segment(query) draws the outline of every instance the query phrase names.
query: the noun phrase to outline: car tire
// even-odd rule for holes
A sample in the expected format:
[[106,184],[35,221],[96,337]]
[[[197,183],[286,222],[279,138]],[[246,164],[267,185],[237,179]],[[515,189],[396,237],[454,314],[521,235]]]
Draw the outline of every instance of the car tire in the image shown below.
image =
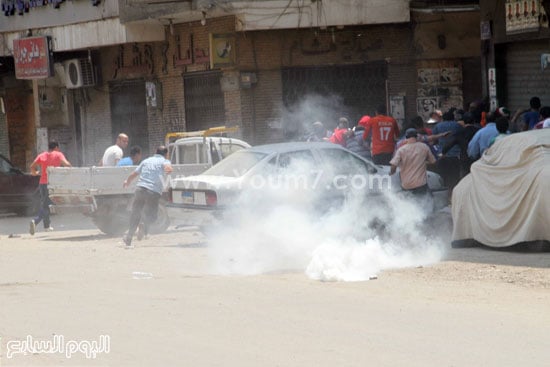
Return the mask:
[[109,201],[104,201],[98,204],[98,208],[93,215],[92,219],[95,225],[104,233],[112,236],[121,235],[128,229],[129,221],[129,213],[125,210],[123,206],[118,205],[117,200],[111,200]]
[[[124,234],[127,230],[129,226],[130,211],[127,210],[127,201],[121,202],[114,200],[109,201],[105,201],[99,204],[97,209],[93,216],[93,222],[101,231],[108,235],[114,236]],[[170,226],[170,219],[168,216],[166,207],[164,202],[162,200],[159,204],[157,219],[154,223],[149,226],[149,234],[156,234],[163,233]]]

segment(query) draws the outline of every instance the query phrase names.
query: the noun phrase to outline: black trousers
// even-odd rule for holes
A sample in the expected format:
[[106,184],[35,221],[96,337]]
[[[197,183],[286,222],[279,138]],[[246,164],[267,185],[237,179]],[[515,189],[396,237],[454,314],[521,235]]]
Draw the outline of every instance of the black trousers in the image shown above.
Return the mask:
[[424,185],[413,189],[402,189],[408,194],[410,194],[414,196],[419,196],[430,195],[431,197],[431,192],[427,184]]
[[35,225],[39,223],[43,220],[44,228],[50,228],[50,212],[49,205],[52,203],[49,197],[48,188],[48,184],[39,184],[40,203],[40,207],[38,211],[37,215],[34,219]]
[[426,212],[430,212],[434,209],[434,204],[433,195],[427,184],[413,189],[403,189],[403,192],[406,197],[414,201],[423,208]]
[[372,156],[372,162],[378,165],[389,165],[391,160],[393,156],[393,153],[379,153],[381,154],[373,155]]
[[160,194],[141,187],[137,187],[134,196],[134,201],[132,206],[132,210],[130,218],[130,223],[128,232],[128,236],[131,238],[135,233],[142,218],[142,211],[144,215],[144,219],[142,222],[144,233],[148,235],[149,225],[157,220],[159,200],[161,196]]
[[450,193],[452,190],[460,180],[461,166],[460,161],[458,157],[442,157],[437,161],[436,166],[437,172],[440,174],[449,190]]

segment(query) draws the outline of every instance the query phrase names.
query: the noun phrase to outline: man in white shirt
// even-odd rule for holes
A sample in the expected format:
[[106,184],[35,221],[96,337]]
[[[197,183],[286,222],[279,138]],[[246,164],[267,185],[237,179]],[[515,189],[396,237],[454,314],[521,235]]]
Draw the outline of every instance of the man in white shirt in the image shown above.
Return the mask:
[[106,166],[116,166],[118,162],[123,156],[123,150],[128,146],[129,140],[128,136],[124,133],[120,133],[117,138],[115,145],[108,147],[105,151],[102,159],[99,165]]

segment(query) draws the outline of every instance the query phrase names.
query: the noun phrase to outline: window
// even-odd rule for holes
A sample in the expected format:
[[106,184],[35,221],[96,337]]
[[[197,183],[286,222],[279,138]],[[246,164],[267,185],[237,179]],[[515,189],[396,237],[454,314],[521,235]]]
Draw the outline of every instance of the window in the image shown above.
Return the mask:
[[207,155],[204,149],[204,144],[185,144],[178,146],[178,153],[179,159],[178,163],[183,164],[199,164],[208,163]]
[[202,174],[207,175],[233,177],[239,177],[243,175],[264,159],[267,155],[264,153],[245,151],[241,151],[231,155],[210,168]]
[[315,160],[312,153],[308,150],[298,151],[279,154],[278,167],[282,169],[288,168],[299,171],[306,170],[310,171],[315,168]]
[[221,153],[222,159],[237,151],[244,149],[245,149],[245,147],[237,144],[231,143],[220,143],[219,146]]
[[346,151],[341,149],[320,149],[320,153],[326,163],[332,168],[335,175],[342,175],[355,174],[366,175],[376,173],[376,168],[358,158]]

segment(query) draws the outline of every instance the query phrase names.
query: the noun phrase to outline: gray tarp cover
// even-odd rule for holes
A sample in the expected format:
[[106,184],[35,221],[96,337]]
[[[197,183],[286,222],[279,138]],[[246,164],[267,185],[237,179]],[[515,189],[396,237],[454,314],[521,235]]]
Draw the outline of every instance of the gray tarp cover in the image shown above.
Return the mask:
[[462,179],[454,190],[452,195],[453,241],[471,239],[491,247],[507,247],[525,241],[550,240],[550,129],[543,129],[510,135],[498,141],[484,153],[483,157],[472,165],[471,174]]

